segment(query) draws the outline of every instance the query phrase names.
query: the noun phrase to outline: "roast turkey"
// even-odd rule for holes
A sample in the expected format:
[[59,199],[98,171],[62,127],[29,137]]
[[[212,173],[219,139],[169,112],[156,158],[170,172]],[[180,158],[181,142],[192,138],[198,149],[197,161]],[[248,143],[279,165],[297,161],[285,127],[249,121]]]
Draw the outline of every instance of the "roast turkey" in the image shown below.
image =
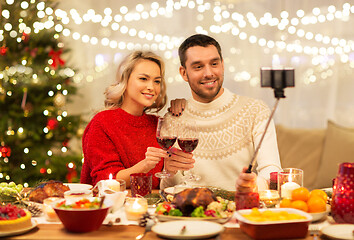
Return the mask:
[[214,201],[216,201],[216,197],[210,189],[206,188],[191,188],[183,190],[181,193],[176,194],[172,202],[183,214],[183,216],[190,216],[194,209],[202,205],[205,210],[209,204]]
[[70,188],[62,183],[63,182],[57,181],[52,180],[45,183],[43,183],[38,186],[32,191],[31,192],[29,196],[29,200],[34,202],[43,203],[43,200],[49,197],[64,197],[64,192],[70,190]]

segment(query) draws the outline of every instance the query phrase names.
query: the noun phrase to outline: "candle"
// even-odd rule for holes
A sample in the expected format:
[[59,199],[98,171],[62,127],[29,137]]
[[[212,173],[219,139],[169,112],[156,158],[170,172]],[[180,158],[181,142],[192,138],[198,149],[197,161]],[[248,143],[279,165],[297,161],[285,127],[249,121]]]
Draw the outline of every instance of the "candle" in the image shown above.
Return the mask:
[[300,188],[300,185],[294,182],[288,182],[284,183],[281,187],[281,197],[283,198],[287,198],[291,199],[292,191],[298,188]]
[[260,200],[265,206],[265,207],[269,208],[274,207],[278,204],[279,200],[279,195],[278,191],[274,190],[266,190],[264,191],[260,191],[259,194]]
[[109,175],[109,180],[107,180],[105,181],[107,188],[108,188],[114,191],[120,191],[120,183],[114,179],[112,179],[112,174]]
[[139,220],[142,216],[142,215],[146,213],[148,208],[147,199],[143,198],[128,198],[126,201],[125,206],[125,210],[126,216],[128,220],[133,221]]
[[52,206],[53,203],[57,202],[63,198],[53,197],[51,197],[49,198],[44,199],[43,204],[43,212],[46,220],[52,222],[56,221],[60,221]]

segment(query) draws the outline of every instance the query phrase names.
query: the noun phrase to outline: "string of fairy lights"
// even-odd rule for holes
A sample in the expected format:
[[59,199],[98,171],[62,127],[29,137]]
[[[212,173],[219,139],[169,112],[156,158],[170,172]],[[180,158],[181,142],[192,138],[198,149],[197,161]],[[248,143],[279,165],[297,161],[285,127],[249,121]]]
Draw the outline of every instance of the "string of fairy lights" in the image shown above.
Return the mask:
[[[125,50],[142,49],[156,51],[162,51],[166,60],[176,58],[172,52],[180,45],[183,38],[176,36],[170,36],[152,33],[126,26],[130,22],[159,17],[172,18],[175,12],[180,11],[185,8],[197,11],[197,20],[202,23],[206,13],[212,13],[215,24],[209,26],[207,30],[200,25],[195,26],[195,31],[201,33],[223,33],[238,36],[240,40],[247,40],[251,43],[271,49],[275,48],[299,54],[305,54],[312,57],[312,64],[316,66],[321,64],[321,69],[326,70],[332,61],[327,57],[337,54],[342,63],[349,63],[350,67],[354,68],[354,62],[350,60],[349,55],[354,49],[354,41],[336,37],[331,37],[303,30],[299,25],[311,25],[328,21],[340,20],[346,22],[354,12],[354,6],[349,3],[344,3],[341,10],[337,9],[334,5],[329,5],[326,12],[315,6],[309,15],[300,9],[296,11],[296,16],[290,18],[289,12],[281,11],[279,19],[268,12],[258,19],[251,11],[244,15],[236,11],[230,11],[235,7],[231,4],[224,5],[217,1],[212,3],[201,0],[192,1],[186,0],[177,1],[167,0],[163,7],[157,2],[152,2],[148,9],[141,3],[137,4],[134,9],[130,10],[125,6],[121,6],[118,13],[114,15],[111,8],[104,8],[104,15],[97,13],[91,8],[81,16],[76,9],[72,9],[68,12],[60,9],[54,10],[45,6],[44,2],[37,2],[38,17],[43,18],[48,17],[46,22],[37,22],[33,24],[34,32],[54,27],[57,32],[62,32],[63,36],[70,37],[75,40],[80,41],[86,44],[97,45],[114,49]],[[284,40],[270,40],[247,33],[247,25],[255,29],[266,25],[272,27],[276,27],[280,30],[284,30],[300,39],[312,40],[325,46],[320,47],[307,45],[302,45],[301,41],[297,41],[288,43]],[[130,42],[112,40],[106,37],[101,38],[69,30],[68,26],[72,23],[79,25],[88,22],[100,24],[104,28],[135,38]],[[105,70],[108,71],[108,64],[103,62],[91,73],[86,76],[86,80],[90,82],[97,78],[96,74],[102,76]],[[249,80],[249,74],[243,72],[235,73],[235,79],[243,80],[237,76],[246,76],[244,80]],[[83,74],[74,76],[74,82],[79,83],[85,78]],[[19,29],[30,32],[30,27],[19,24]],[[62,24],[54,25],[53,16],[58,17]],[[5,9],[2,13],[3,17],[10,18],[10,13]],[[137,38],[148,40],[143,44],[135,42]],[[24,10],[28,7],[28,3],[24,0],[21,6]],[[230,53],[235,53],[235,48],[229,48]],[[7,0],[7,4],[12,4],[14,0]],[[9,31],[11,27],[5,25],[5,30]],[[178,64],[178,60],[174,60],[173,64]],[[277,60],[277,53],[272,57]],[[176,78],[167,79],[172,82]],[[36,4],[33,0],[29,3]]]
[[[80,41],[84,44],[101,47],[105,47],[121,51],[139,49],[157,51],[161,51],[166,61],[170,60],[173,64],[178,65],[179,61],[175,53],[184,38],[180,36],[171,36],[139,29],[138,21],[159,18],[173,19],[175,15],[182,11],[192,11],[196,18],[194,29],[196,33],[213,34],[226,34],[258,46],[268,53],[272,50],[276,52],[272,56],[274,66],[282,64],[278,53],[284,51],[300,55],[306,55],[311,58],[312,67],[305,71],[303,80],[306,85],[317,81],[316,72],[323,79],[333,75],[332,67],[337,63],[336,59],[354,69],[354,58],[349,57],[354,50],[354,40],[330,36],[305,30],[307,26],[336,21],[348,22],[354,13],[354,6],[347,2],[339,8],[333,5],[321,9],[315,6],[310,13],[300,9],[291,13],[287,11],[281,11],[279,17],[272,15],[269,11],[258,17],[254,13],[250,12],[243,14],[237,11],[234,4],[224,4],[218,1],[196,0],[167,0],[162,4],[157,2],[145,3],[137,3],[135,7],[130,9],[126,6],[122,6],[114,13],[112,8],[108,7],[103,10],[103,14],[98,13],[93,9],[89,9],[81,15],[77,9],[66,10],[49,8],[44,1],[32,0],[27,1],[23,0],[20,5],[22,9],[21,16],[25,17],[30,4],[35,4],[37,9],[37,17],[43,21],[35,21],[31,27],[20,21],[18,26],[13,26],[9,23],[4,24],[4,29],[0,29],[0,44],[4,39],[4,31],[9,32],[10,37],[15,38],[20,44],[22,33],[38,33],[43,30],[54,29],[57,33],[53,38],[59,38],[59,34],[71,40]],[[59,74],[72,77],[75,83],[92,82],[110,72],[109,63],[99,57],[100,61],[96,61],[96,66],[86,73],[77,73],[69,68],[61,69]],[[105,36],[100,36],[100,31],[91,35],[83,32],[82,28],[78,27],[74,30],[69,29],[84,24],[96,24],[103,30],[112,31],[132,39],[131,41],[118,41]],[[17,72],[26,74],[32,77],[33,82],[38,81],[38,77],[31,69],[27,61],[24,60],[16,66],[12,66],[0,73],[0,79],[13,75]],[[231,66],[227,70],[234,76],[234,81],[249,81],[251,86],[256,86],[259,82],[259,78],[246,71],[236,72],[235,67]],[[281,31],[279,39],[267,39],[256,34],[263,28],[269,28]],[[1,12],[1,16],[6,19],[12,18],[10,11],[5,8]],[[239,50],[233,46],[226,50],[233,55],[239,54]],[[24,130],[20,128],[15,132],[12,128],[7,133],[8,135],[21,134]],[[167,77],[167,82],[181,81],[180,76]],[[62,111],[57,117],[58,122],[67,115],[67,111]],[[53,75],[56,71],[47,67],[43,70]],[[299,56],[293,56],[291,62],[300,62]],[[58,96],[51,90],[48,94],[51,98]],[[7,5],[12,5],[15,0],[6,0]],[[212,20],[212,24],[205,25],[205,19]],[[53,152],[48,150],[47,155],[52,156]],[[67,92],[63,90],[61,94],[66,96]],[[56,89],[61,90],[61,86],[59,83]],[[48,114],[48,110],[44,110],[43,115]],[[48,129],[44,128],[43,132],[48,133]],[[60,150],[66,152],[66,146]],[[46,173],[51,174],[49,167]],[[30,152],[27,147],[24,152]],[[36,166],[35,160],[31,165]],[[54,19],[59,20],[56,24]],[[5,93],[10,96],[11,92]],[[26,167],[21,165],[22,170]],[[289,35],[285,38],[285,33]],[[291,37],[295,38],[292,42]]]

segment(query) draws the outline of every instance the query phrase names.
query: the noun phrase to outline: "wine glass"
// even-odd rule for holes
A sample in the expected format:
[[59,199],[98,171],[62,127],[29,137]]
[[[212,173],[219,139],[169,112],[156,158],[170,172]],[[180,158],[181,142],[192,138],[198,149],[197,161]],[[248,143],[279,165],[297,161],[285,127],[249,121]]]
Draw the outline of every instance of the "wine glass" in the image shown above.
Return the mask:
[[[169,150],[174,144],[175,143],[177,138],[176,129],[173,125],[173,122],[161,117],[158,120],[156,135],[157,141],[160,146],[165,150]],[[170,177],[170,175],[165,169],[165,161],[164,164],[164,168],[162,172],[155,173],[155,176],[159,178],[166,178]]]
[[[196,122],[192,120],[187,120],[183,121],[180,121],[179,126],[178,139],[177,141],[179,146],[183,152],[190,153],[194,151],[198,144],[199,140],[199,134],[198,129],[196,125]],[[189,181],[194,182],[199,181],[201,177],[193,172],[194,171],[190,170],[188,171],[184,171],[185,175],[183,179],[185,182]]]

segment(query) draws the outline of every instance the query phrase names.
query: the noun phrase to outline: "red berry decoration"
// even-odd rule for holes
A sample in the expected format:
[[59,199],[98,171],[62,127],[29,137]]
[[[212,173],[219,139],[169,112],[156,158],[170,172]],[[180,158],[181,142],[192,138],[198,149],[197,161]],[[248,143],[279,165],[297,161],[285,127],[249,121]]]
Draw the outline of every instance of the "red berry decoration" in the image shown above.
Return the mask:
[[58,120],[54,118],[50,118],[49,120],[48,118],[47,126],[46,126],[49,130],[53,130],[57,128],[58,126]]
[[11,148],[9,146],[3,145],[1,146],[0,147],[0,156],[5,158],[6,157],[10,157],[11,155]]

